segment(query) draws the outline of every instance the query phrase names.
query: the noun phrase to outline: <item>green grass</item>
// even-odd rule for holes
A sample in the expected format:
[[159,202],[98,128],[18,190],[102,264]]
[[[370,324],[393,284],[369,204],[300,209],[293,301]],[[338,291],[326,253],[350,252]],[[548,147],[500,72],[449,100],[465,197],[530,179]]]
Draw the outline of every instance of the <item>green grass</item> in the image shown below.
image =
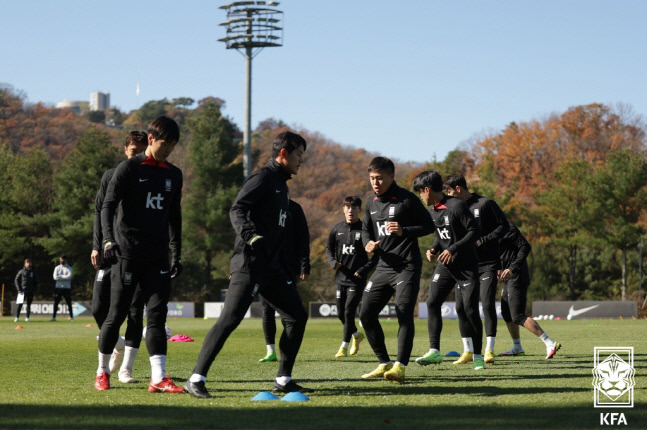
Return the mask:
[[[151,394],[146,391],[150,369],[144,344],[135,364],[134,374],[141,382],[129,386],[113,380],[113,389],[101,393],[93,389],[97,358],[96,326],[90,318],[52,323],[43,318],[35,318],[18,331],[11,317],[0,318],[0,429],[7,429],[224,429],[386,429],[475,428],[570,429],[599,428],[601,412],[624,412],[630,428],[647,428],[647,320],[540,321],[543,328],[564,346],[554,359],[546,362],[544,344],[525,330],[521,334],[526,357],[501,358],[481,372],[476,372],[469,366],[454,366],[448,357],[441,365],[421,367],[412,362],[407,369],[407,381],[401,385],[382,380],[362,380],[359,376],[373,369],[377,363],[367,342],[362,343],[358,356],[333,360],[341,341],[342,325],[336,320],[310,320],[293,376],[299,383],[316,389],[308,402],[254,402],[250,399],[260,391],[270,390],[277,367],[276,363],[257,363],[265,351],[260,320],[246,320],[232,335],[210,371],[207,387],[215,398],[204,401],[187,395]],[[593,351],[594,346],[633,346],[636,372],[635,405],[634,409],[594,409],[592,383]],[[169,343],[167,371],[179,386],[189,377],[204,336],[215,320],[178,319],[167,322],[175,334],[186,334],[197,340],[192,343]],[[463,349],[456,321],[445,320],[442,341],[443,352]],[[422,355],[428,348],[426,321],[417,321],[413,358]],[[395,354],[397,321],[383,321],[390,353]],[[512,346],[504,324],[500,322],[496,348],[499,353]]]

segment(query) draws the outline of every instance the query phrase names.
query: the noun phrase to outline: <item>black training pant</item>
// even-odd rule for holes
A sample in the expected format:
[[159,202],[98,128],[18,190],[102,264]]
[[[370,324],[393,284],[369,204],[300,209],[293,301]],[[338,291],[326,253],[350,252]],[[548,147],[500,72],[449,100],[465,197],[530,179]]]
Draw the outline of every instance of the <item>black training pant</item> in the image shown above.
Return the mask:
[[[103,264],[96,274],[93,286],[92,307],[92,314],[100,330],[107,317],[110,308],[111,274],[111,265]],[[127,318],[127,327],[125,335],[125,344],[130,347],[139,348],[141,342],[143,327],[143,307],[132,304],[129,310]],[[141,289],[137,288],[134,295],[133,302],[141,301]]]
[[275,315],[276,313],[275,309],[264,299],[262,299],[263,312],[262,319],[262,326],[264,334],[266,345],[275,345],[276,330],[277,331]]
[[213,362],[225,343],[230,334],[237,328],[258,292],[280,315],[284,329],[279,342],[280,359],[277,376],[291,376],[293,368],[303,337],[308,316],[297,290],[295,283],[283,272],[262,276],[254,276],[248,273],[236,272],[232,273],[223,309],[219,318],[207,334],[203,344],[193,373],[206,376]]
[[497,285],[498,281],[495,270],[479,272],[480,292],[480,297],[483,308],[485,324],[485,335],[489,337],[496,337],[497,331],[497,316],[495,298],[496,300]]
[[[34,297],[34,293],[32,292],[30,293],[24,293],[24,301],[26,305],[26,318],[30,318],[31,306]],[[23,304],[22,303],[17,305],[17,311],[16,318],[19,318],[20,313],[23,306]]]
[[396,312],[399,324],[398,335],[398,348],[397,361],[406,366],[410,358],[415,331],[414,320],[414,312],[420,285],[420,269],[406,269],[399,270],[387,269],[378,269],[373,274],[364,289],[360,314],[360,318],[368,340],[380,363],[385,363],[391,361],[386,347],[384,333],[379,321],[379,313],[384,308],[395,292]]
[[358,286],[353,286],[339,285],[336,285],[336,302],[338,317],[343,325],[343,342],[350,342],[352,336],[357,330],[355,322],[355,318],[358,306],[362,298],[362,287]]
[[501,311],[504,321],[509,322],[513,322],[518,325],[523,326],[527,318],[525,313],[526,307],[527,293],[529,285],[526,283],[520,281],[518,276],[516,277],[504,282],[501,298]]
[[71,319],[73,319],[73,311],[71,297],[71,288],[54,288],[54,299],[53,318],[56,318],[59,304],[62,298],[64,298],[67,304],[69,313]]
[[452,273],[443,264],[438,263],[431,280],[427,299],[428,315],[428,331],[431,348],[440,350],[440,337],[442,329],[442,315],[441,308],[452,289],[456,286],[456,311],[458,315],[461,338],[472,338],[475,354],[481,354],[483,338],[483,329],[479,309],[479,283],[477,270],[465,270]]
[[[150,356],[167,354],[167,340],[165,326],[171,287],[169,262],[165,260],[156,262],[119,258],[118,263],[112,266],[111,275],[110,308],[107,316],[101,328],[99,343],[99,351],[103,354],[111,354],[116,344],[119,336],[119,329],[128,315],[132,305],[142,308],[146,304],[147,312],[147,322],[146,345]],[[139,286],[141,293],[137,300],[133,299]],[[139,347],[138,339],[133,339],[133,347]]]

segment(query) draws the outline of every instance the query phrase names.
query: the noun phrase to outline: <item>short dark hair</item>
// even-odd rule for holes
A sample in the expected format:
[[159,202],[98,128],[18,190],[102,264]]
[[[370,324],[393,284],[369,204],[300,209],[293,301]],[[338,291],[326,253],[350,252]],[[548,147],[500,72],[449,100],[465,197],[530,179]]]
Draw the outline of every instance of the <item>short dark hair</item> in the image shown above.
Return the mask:
[[132,131],[128,134],[125,145],[126,147],[132,143],[139,145],[146,145],[147,143],[147,133],[143,131]]
[[456,186],[459,186],[467,191],[468,189],[465,178],[462,174],[453,174],[446,177],[443,183],[443,187],[446,189],[455,189]]
[[287,153],[291,153],[300,146],[303,146],[304,151],[306,150],[307,146],[305,139],[301,136],[295,133],[289,131],[285,131],[278,134],[274,139],[272,145],[272,157],[275,158],[277,157],[282,149],[286,149]]
[[433,170],[425,170],[416,176],[413,181],[413,190],[417,192],[421,191],[426,187],[430,188],[433,192],[441,192],[443,189],[443,183],[442,176],[437,172]]
[[173,144],[178,142],[180,137],[180,132],[179,127],[176,121],[166,116],[160,116],[149,124],[147,132],[152,135],[155,140],[163,140],[167,143]]
[[67,256],[65,255],[61,255],[60,258],[64,260],[67,260]]
[[373,158],[368,167],[368,171],[369,173],[373,171],[378,171],[390,174],[394,174],[395,170],[394,163],[389,159],[385,157],[378,156],[378,157]]
[[346,196],[344,200],[343,206],[356,207],[362,208],[362,201],[360,197],[356,196]]

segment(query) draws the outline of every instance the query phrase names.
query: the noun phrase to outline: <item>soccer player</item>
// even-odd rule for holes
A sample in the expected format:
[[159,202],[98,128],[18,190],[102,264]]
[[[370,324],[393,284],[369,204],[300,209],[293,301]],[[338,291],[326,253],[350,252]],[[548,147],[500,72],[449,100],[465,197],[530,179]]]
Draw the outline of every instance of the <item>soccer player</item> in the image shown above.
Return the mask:
[[[445,178],[444,187],[447,193],[466,202],[476,221],[480,231],[480,235],[476,242],[479,265],[480,296],[484,311],[486,342],[484,358],[485,363],[494,363],[494,348],[497,330],[497,315],[495,302],[497,289],[497,273],[501,268],[499,256],[499,241],[508,230],[508,221],[500,208],[495,201],[469,191],[464,176],[459,174],[453,174]],[[468,341],[463,337],[464,351],[463,356],[458,361],[462,364],[472,360],[469,356]]]
[[71,281],[73,274],[73,269],[67,262],[67,257],[64,255],[59,258],[59,265],[55,267],[53,274],[53,278],[55,282],[54,295],[54,303],[53,316],[50,321],[56,321],[58,306],[62,298],[64,298],[68,306],[70,317],[70,321],[74,321],[73,311],[71,297]]
[[[415,330],[414,323],[414,311],[420,286],[422,260],[418,244],[418,238],[431,233],[433,229],[432,221],[429,213],[415,194],[398,186],[394,179],[395,168],[392,161],[383,157],[375,157],[368,166],[369,180],[374,192],[367,201],[363,223],[362,240],[367,253],[378,253],[378,263],[364,290],[360,315],[360,319],[370,345],[379,361],[378,367],[370,373],[364,374],[362,378],[383,378],[402,383],[405,378],[405,370],[410,358]],[[395,292],[396,311],[399,325],[398,336],[398,350],[396,362],[391,361],[385,343],[384,333],[379,321],[379,313],[387,304]]]
[[[281,259],[284,269],[296,285],[299,281],[303,281],[309,277],[311,268],[310,259],[310,238],[308,226],[306,218],[302,208],[298,203],[290,199],[288,216],[286,228],[286,237],[285,244],[281,250]],[[266,342],[267,353],[265,357],[261,358],[258,362],[268,362],[277,361],[275,346],[276,328],[275,310],[264,298],[262,301],[263,309],[262,324],[264,335]]]
[[313,390],[298,385],[291,377],[293,368],[303,337],[308,316],[294,282],[285,271],[280,260],[289,208],[287,180],[297,173],[303,161],[303,155],[306,149],[306,141],[299,135],[286,130],[273,139],[272,156],[267,165],[248,177],[230,209],[230,218],[236,233],[234,249],[231,261],[231,276],[228,291],[220,317],[207,334],[191,376],[184,386],[186,392],[198,398],[211,398],[205,386],[206,376],[213,362],[229,336],[241,322],[250,305],[258,293],[280,313],[284,329],[279,342],[280,359],[278,372],[273,387],[273,392],[312,392]]
[[416,359],[416,364],[425,365],[442,362],[440,351],[440,336],[442,329],[442,316],[441,307],[452,289],[456,286],[456,309],[459,319],[459,327],[462,339],[467,339],[468,347],[472,352],[468,353],[468,359],[474,362],[474,370],[482,370],[485,366],[481,352],[483,331],[478,304],[479,300],[478,261],[475,244],[479,232],[477,224],[467,205],[462,200],[444,194],[442,177],[438,172],[431,170],[422,172],[414,178],[413,189],[418,192],[423,202],[428,205],[436,232],[435,238],[431,247],[426,253],[427,259],[432,262],[436,257],[438,261],[430,283],[427,302],[428,312],[428,331],[431,349],[423,356]]
[[502,315],[513,341],[513,346],[509,351],[499,354],[499,356],[520,356],[525,355],[520,339],[519,326],[523,326],[542,340],[546,347],[546,359],[551,359],[561,347],[560,343],[552,340],[542,329],[534,319],[525,315],[527,292],[530,282],[530,277],[526,259],[531,250],[531,246],[515,225],[509,221],[509,230],[500,241],[501,262],[503,270],[499,272],[499,277],[504,283],[501,300]]
[[[101,211],[108,186],[116,168],[112,168],[104,172],[95,200],[95,210],[93,228],[93,243],[91,255],[91,263],[97,271],[93,285],[92,308],[92,313],[100,330],[107,316],[110,305],[110,288],[111,264],[104,260],[101,253],[103,240],[101,220]],[[143,321],[143,307],[131,306],[128,314],[125,338],[120,336],[110,359],[109,368],[111,374],[115,372],[121,363],[118,375],[120,383],[135,383],[136,381],[132,376],[134,362],[138,353],[142,337]],[[128,134],[124,148],[124,152],[128,159],[142,152],[147,148],[148,142],[147,134],[142,131],[132,131]],[[136,299],[141,291],[138,287],[135,294]]]
[[[180,137],[179,125],[172,119],[161,115],[148,126],[148,146],[145,152],[122,162],[116,169],[107,189],[101,213],[101,219],[104,241],[103,245],[104,259],[112,264],[110,308],[107,317],[102,326],[99,341],[99,364],[95,386],[99,390],[110,389],[109,361],[119,336],[119,329],[129,312],[137,285],[141,290],[141,295],[134,305],[147,307],[147,334],[145,339],[151,365],[151,380],[147,391],[152,393],[161,392],[182,393],[182,388],[175,385],[166,374],[167,342],[165,326],[172,279],[181,273],[181,195],[183,182],[182,171],[167,161]],[[168,257],[169,244],[171,251],[171,264]],[[115,220],[118,205],[120,209],[119,217]]]
[[360,343],[364,338],[363,334],[359,332],[355,324],[355,318],[358,306],[361,300],[363,288],[366,283],[368,272],[377,264],[377,255],[370,262],[362,241],[362,222],[359,216],[361,210],[362,202],[358,196],[348,196],[343,200],[342,210],[346,220],[335,225],[330,231],[326,248],[326,254],[329,265],[336,271],[334,276],[336,287],[336,303],[338,316],[343,325],[343,342],[334,358],[341,358],[350,355],[354,355],[358,352]]

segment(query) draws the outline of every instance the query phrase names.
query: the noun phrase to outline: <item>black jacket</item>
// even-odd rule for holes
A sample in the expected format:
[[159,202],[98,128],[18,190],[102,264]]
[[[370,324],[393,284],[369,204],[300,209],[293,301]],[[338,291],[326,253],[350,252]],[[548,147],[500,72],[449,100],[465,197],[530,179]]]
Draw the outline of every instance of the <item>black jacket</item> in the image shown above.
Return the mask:
[[38,283],[38,278],[36,273],[33,267],[28,270],[23,267],[17,274],[15,278],[15,285],[18,291],[28,293],[34,293],[37,291]]
[[[394,181],[390,188],[380,196],[373,194],[367,198],[363,227],[362,239],[364,247],[370,240],[380,241],[378,252],[379,259],[377,270],[381,268],[390,268],[395,270],[412,269],[421,270],[422,260],[418,243],[418,237],[424,236],[433,232],[433,226],[431,218],[418,196],[407,190],[399,187]],[[386,232],[386,222],[397,221],[402,227],[403,232],[402,237]]]
[[508,221],[499,206],[492,200],[486,197],[473,193],[471,198],[466,201],[477,223],[480,233],[479,237],[480,245],[477,245],[477,253],[479,260],[479,270],[482,272],[500,269],[499,250],[499,242],[508,230]]
[[[286,183],[290,176],[279,163],[274,160],[270,160],[267,165],[250,175],[246,180],[238,194],[229,212],[232,225],[236,232],[236,236],[233,254],[231,260],[231,273],[239,272],[259,274],[275,274],[281,271],[280,251],[283,244],[289,208],[289,201],[288,188]],[[254,249],[247,243],[258,234],[264,238],[258,243],[254,242]]]
[[[340,268],[335,272],[335,284],[347,286],[364,286],[369,272],[377,264],[378,258],[375,254],[370,261],[362,240],[362,221],[359,220],[351,225],[344,221],[337,224],[330,230],[326,248],[326,254],[329,265],[333,268],[339,263],[341,264]],[[362,277],[353,276],[356,272]]]
[[[116,241],[121,249],[122,256],[127,259],[140,259],[146,261],[168,261],[169,243],[173,262],[181,259],[181,233],[182,229],[181,198],[183,179],[181,170],[167,162],[158,163],[143,153],[122,162],[118,165],[108,186],[102,207],[101,220],[104,241]],[[119,204],[119,216],[114,220]]]
[[451,262],[445,266],[451,271],[474,267],[478,265],[478,260],[475,243],[479,234],[478,226],[466,203],[455,197],[445,195],[441,201],[428,209],[430,213],[436,230],[436,237],[430,249],[434,249],[436,257],[444,250],[448,250],[452,255]]
[[509,230],[499,242],[499,247],[501,254],[501,262],[502,270],[510,269],[513,274],[511,280],[517,280],[523,285],[530,285],[530,279],[529,271],[526,259],[531,251],[531,246],[515,225],[509,221]]

